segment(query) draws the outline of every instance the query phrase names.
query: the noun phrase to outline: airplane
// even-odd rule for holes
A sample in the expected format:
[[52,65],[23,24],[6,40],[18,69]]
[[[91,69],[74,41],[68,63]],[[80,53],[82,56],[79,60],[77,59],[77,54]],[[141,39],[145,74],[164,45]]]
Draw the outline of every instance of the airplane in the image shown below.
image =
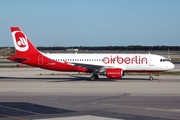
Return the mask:
[[174,68],[174,64],[172,63],[162,56],[153,54],[98,54],[90,54],[84,53],[86,54],[65,53],[67,54],[59,53],[52,53],[43,53],[38,50],[23,32],[19,27],[11,27],[11,31],[16,51],[16,54],[10,56],[6,59],[20,63],[45,69],[57,71],[72,72],[82,72],[93,73],[89,80],[93,81],[99,78],[99,75],[104,75],[108,78],[113,79],[121,79],[127,71],[128,72],[148,72],[150,75],[149,80],[153,80],[152,72],[161,72],[170,70]]

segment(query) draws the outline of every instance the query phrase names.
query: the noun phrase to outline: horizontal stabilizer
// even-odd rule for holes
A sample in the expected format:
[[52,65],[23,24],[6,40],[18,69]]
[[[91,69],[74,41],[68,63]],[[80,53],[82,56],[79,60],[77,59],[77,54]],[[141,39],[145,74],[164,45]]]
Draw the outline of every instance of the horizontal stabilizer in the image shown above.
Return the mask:
[[30,58],[26,58],[14,56],[9,56],[7,59],[15,61],[20,61],[18,62],[28,60]]

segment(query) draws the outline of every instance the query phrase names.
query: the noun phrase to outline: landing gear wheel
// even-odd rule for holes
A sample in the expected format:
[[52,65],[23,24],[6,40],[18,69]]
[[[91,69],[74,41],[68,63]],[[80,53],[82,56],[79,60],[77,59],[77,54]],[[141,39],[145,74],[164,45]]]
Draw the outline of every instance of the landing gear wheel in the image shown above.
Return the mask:
[[93,81],[97,78],[95,76],[91,76],[90,79],[92,81]]
[[98,75],[94,75],[97,80],[99,77]]
[[150,77],[149,80],[153,81],[154,78],[152,77]]
[[150,76],[149,80],[152,81],[153,81],[154,78],[152,76],[152,72],[148,73],[150,74]]
[[100,77],[97,75],[92,75],[90,78],[91,81],[94,81]]

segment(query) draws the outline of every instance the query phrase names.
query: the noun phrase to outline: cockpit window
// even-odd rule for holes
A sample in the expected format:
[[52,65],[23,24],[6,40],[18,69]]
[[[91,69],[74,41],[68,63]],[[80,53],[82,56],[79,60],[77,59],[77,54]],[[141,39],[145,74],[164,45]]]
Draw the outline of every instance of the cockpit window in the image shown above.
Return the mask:
[[170,61],[168,59],[160,59],[160,62]]

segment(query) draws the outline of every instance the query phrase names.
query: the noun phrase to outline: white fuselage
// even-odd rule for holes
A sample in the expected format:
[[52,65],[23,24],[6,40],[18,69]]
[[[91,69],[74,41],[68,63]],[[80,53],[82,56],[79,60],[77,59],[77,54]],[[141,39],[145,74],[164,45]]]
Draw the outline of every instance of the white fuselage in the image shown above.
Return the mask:
[[80,64],[98,66],[102,66],[102,68],[120,68],[124,71],[130,71],[134,72],[143,71],[164,71],[169,70],[174,68],[174,65],[162,56],[151,54],[77,54],[73,53],[75,54],[42,54],[49,58],[59,62],[71,64]]

